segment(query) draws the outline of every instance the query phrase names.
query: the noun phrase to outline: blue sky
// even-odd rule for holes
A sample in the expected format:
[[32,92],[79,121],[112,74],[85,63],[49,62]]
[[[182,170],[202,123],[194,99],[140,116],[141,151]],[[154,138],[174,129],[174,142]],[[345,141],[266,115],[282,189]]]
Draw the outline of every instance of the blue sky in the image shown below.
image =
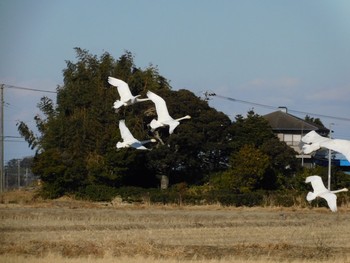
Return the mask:
[[[110,0],[99,1],[85,0],[30,0],[0,0],[0,83],[16,86],[54,91],[57,86],[63,83],[62,73],[66,60],[75,61],[74,47],[81,47],[98,56],[107,51],[117,59],[126,49],[134,53],[136,66],[144,68],[151,64],[158,66],[160,74],[169,79],[174,90],[185,88],[200,96],[205,91],[211,91],[223,96],[277,107],[285,106],[292,110],[349,118],[350,104],[350,1],[344,0],[265,0],[218,0],[180,0],[176,1],[154,0],[132,0],[128,1]],[[18,136],[15,124],[17,120],[26,121],[30,126],[34,125],[33,116],[39,113],[36,106],[41,96],[45,95],[54,98],[54,94],[48,94],[5,88],[5,136]],[[250,108],[262,115],[275,110],[213,97],[209,104],[233,118],[238,114],[245,115]],[[327,127],[333,122],[334,138],[350,139],[350,121],[319,117]],[[5,161],[33,154],[24,142],[5,142]],[[302,118],[306,115],[291,113]]]

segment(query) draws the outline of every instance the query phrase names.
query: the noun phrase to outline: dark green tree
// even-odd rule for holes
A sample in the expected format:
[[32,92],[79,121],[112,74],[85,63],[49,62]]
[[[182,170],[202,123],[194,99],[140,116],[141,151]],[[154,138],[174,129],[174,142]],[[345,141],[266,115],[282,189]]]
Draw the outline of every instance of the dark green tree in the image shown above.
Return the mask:
[[[80,48],[76,48],[77,62],[66,61],[67,67],[63,70],[64,84],[57,88],[57,104],[44,97],[38,105],[44,116],[34,116],[40,135],[36,137],[24,122],[17,123],[20,132],[28,142],[30,146],[37,150],[33,165],[33,172],[40,176],[44,184],[44,193],[49,197],[54,197],[69,193],[75,193],[81,191],[89,185],[107,185],[112,187],[122,184],[124,177],[129,174],[120,162],[131,165],[138,158],[127,158],[124,163],[119,157],[115,147],[116,142],[120,139],[118,132],[118,119],[124,116],[130,109],[122,110],[119,115],[115,113],[112,107],[114,100],[119,97],[116,88],[110,86],[107,82],[108,76],[124,77],[126,81],[138,83],[144,76],[153,74],[152,81],[157,83],[159,75],[155,70],[149,69],[145,71],[135,68],[132,55],[128,52],[121,56],[119,60],[114,60],[107,52],[99,58]],[[164,88],[169,88],[168,83],[161,78]],[[145,85],[142,83],[135,85],[135,89]]]
[[258,148],[265,142],[270,139],[275,137],[275,136],[268,122],[261,116],[257,114],[252,110],[248,111],[246,118],[241,115],[236,115],[235,122],[231,129],[232,137],[233,138],[231,144],[234,152],[239,151],[241,147],[247,144],[252,145]]
[[316,124],[317,125],[321,127],[325,127],[321,120],[318,118],[311,117],[308,115],[305,116],[305,121]]
[[[143,70],[135,66],[131,52],[126,52],[117,61],[106,52],[100,57],[92,55],[85,50],[76,47],[77,62],[67,61],[67,67],[63,70],[64,84],[57,88],[57,104],[47,98],[42,98],[38,105],[43,115],[34,117],[40,135],[35,135],[24,122],[18,122],[18,128],[31,147],[37,150],[33,163],[33,172],[41,177],[43,184],[43,194],[50,198],[69,193],[78,193],[84,196],[101,189],[104,191],[126,185],[152,187],[159,185],[157,175],[167,174],[173,182],[199,183],[211,172],[224,169],[228,159],[230,134],[229,129],[231,122],[227,116],[209,107],[207,102],[202,100],[187,90],[172,91],[168,81],[160,75],[157,68],[152,65]],[[108,76],[120,78],[128,83],[132,93],[145,97],[146,91],[151,90],[164,98],[168,105],[169,113],[175,118],[189,114],[193,119],[182,122],[170,137],[167,128],[160,128],[152,134],[147,126],[156,115],[154,104],[149,101],[122,108],[116,113],[112,107],[113,102],[120,97],[116,89],[107,83]],[[158,138],[158,143],[151,145],[153,151],[138,151],[134,149],[116,149],[115,145],[121,139],[117,123],[124,118],[134,137],[142,140],[153,137]]]
[[[158,133],[162,139],[162,143],[159,143],[148,155],[148,165],[157,175],[165,175],[169,177],[171,183],[185,182],[189,184],[200,184],[213,172],[220,171],[227,168],[228,157],[230,153],[229,141],[230,139],[229,129],[231,125],[230,119],[224,114],[208,106],[207,102],[200,99],[188,90],[171,91],[167,91],[160,91],[158,95],[162,96],[166,100],[169,111],[173,118],[177,118],[189,114],[192,119],[182,121],[173,134],[169,137],[168,127],[159,129]],[[156,115],[153,115],[150,121]]]
[[232,176],[233,187],[239,190],[239,192],[248,192],[257,189],[261,188],[261,184],[263,180],[270,165],[270,161],[269,156],[265,154],[260,150],[252,145],[245,144],[237,153],[232,155],[231,162],[231,166],[233,169],[228,170],[231,172]]
[[234,189],[238,191],[250,191],[258,189],[274,190],[281,188],[288,188],[289,182],[298,168],[295,156],[296,154],[292,148],[288,147],[285,143],[280,141],[274,134],[268,122],[262,117],[250,110],[245,118],[241,115],[236,115],[236,121],[231,128],[231,139],[230,144],[232,150],[230,160],[230,167],[222,175],[220,173],[213,177],[211,181],[221,187]]

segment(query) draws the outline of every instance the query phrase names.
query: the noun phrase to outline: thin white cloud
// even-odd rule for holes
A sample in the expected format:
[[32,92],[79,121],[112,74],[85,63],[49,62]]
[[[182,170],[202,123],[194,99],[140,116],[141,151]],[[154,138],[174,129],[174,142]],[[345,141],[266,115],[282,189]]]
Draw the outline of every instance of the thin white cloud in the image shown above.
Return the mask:
[[297,87],[300,83],[300,79],[293,77],[279,77],[281,78],[270,79],[264,78],[260,78],[254,79],[250,81],[246,84],[244,86],[248,88],[250,87],[251,89],[258,88],[278,89],[289,88]]
[[311,101],[336,102],[349,102],[350,94],[350,84],[347,86],[331,88],[326,88],[321,90],[313,91],[309,93],[306,94],[306,99]]

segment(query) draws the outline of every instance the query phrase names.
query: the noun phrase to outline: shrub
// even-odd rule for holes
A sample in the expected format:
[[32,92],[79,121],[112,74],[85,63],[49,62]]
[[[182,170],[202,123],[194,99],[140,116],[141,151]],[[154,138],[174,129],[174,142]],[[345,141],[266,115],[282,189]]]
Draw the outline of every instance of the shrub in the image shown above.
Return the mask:
[[182,197],[182,201],[184,204],[193,205],[197,205],[203,203],[205,200],[203,196],[191,193],[187,193]]
[[93,201],[111,201],[116,195],[116,190],[115,188],[104,185],[89,185],[77,192],[77,196],[78,198],[87,199]]
[[291,207],[295,205],[295,193],[288,192],[284,193],[279,193],[281,192],[274,194],[274,204],[277,206],[287,207]]
[[116,194],[120,196],[121,196],[122,200],[130,203],[137,202],[141,202],[144,200],[144,196],[150,191],[149,189],[145,189],[140,187],[122,187],[117,189],[116,190]]
[[157,189],[151,193],[150,198],[151,203],[160,203],[165,204],[174,203],[178,203],[179,199],[177,194],[169,189],[165,190],[161,190]]
[[39,193],[40,196],[45,199],[54,199],[63,196],[65,192],[65,189],[59,185],[60,184],[54,183],[50,184],[44,183]]
[[244,193],[234,194],[236,193],[223,194],[218,196],[218,200],[222,205],[227,206],[232,205],[237,207],[242,206],[249,206],[247,207],[257,206],[261,205],[263,201],[263,196],[261,193],[255,192],[252,192],[248,193]]

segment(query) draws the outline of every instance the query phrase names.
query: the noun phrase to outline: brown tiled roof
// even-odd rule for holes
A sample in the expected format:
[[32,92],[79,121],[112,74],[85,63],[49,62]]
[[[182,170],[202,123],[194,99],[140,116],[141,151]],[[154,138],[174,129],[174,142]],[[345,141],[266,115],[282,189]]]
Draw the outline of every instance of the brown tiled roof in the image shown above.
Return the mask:
[[328,129],[325,128],[313,123],[306,122],[306,121],[294,116],[279,110],[263,116],[269,123],[273,130],[278,131],[303,131],[303,133],[306,133],[313,130],[318,131],[322,133],[328,133]]

